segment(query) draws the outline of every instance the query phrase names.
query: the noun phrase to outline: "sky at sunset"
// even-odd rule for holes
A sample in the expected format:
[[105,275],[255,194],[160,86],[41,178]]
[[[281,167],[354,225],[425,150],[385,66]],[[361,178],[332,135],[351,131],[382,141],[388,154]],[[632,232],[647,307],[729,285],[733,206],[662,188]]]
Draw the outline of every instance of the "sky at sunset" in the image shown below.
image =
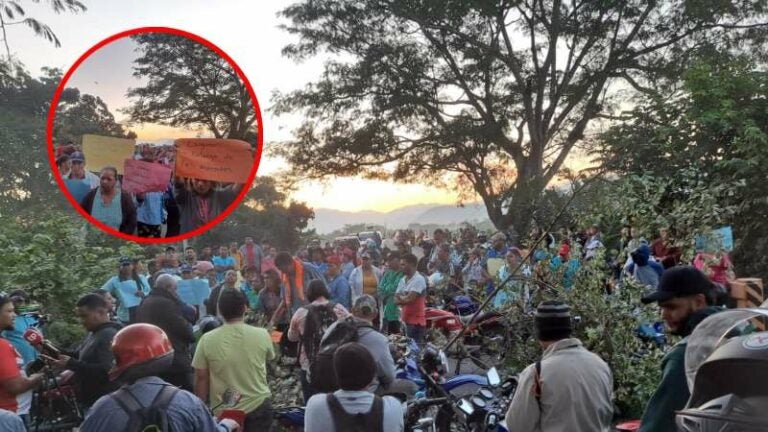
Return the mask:
[[[82,0],[89,10],[81,14],[55,14],[45,3],[25,3],[26,14],[50,25],[62,43],[58,49],[23,26],[14,26],[8,29],[8,40],[13,54],[35,75],[43,66],[58,67],[65,71],[86,51],[96,43],[116,33],[137,27],[162,26],[179,28],[199,35],[217,45],[239,64],[253,86],[262,110],[265,146],[291,138],[291,133],[300,123],[296,116],[275,116],[269,110],[274,90],[285,92],[302,87],[322,73],[322,57],[298,64],[282,56],[281,50],[293,38],[278,27],[285,21],[275,15],[292,2],[283,0],[275,1],[234,0],[213,3],[208,0],[174,0],[162,1],[138,0],[127,2]],[[412,204],[429,203],[452,204],[457,202],[456,192],[420,185],[395,185],[391,183],[350,178],[332,179],[324,184],[311,182],[304,184],[292,197],[314,207],[344,210],[372,210],[387,211]],[[106,46],[75,73],[69,85],[103,98],[118,121],[125,120],[118,109],[128,104],[124,96],[127,89],[141,83],[131,76],[131,63],[135,56],[131,40],[124,39]],[[181,131],[157,126],[131,127],[141,139],[154,140],[196,135],[196,131]],[[285,164],[278,160],[263,158],[258,174],[273,174]]]

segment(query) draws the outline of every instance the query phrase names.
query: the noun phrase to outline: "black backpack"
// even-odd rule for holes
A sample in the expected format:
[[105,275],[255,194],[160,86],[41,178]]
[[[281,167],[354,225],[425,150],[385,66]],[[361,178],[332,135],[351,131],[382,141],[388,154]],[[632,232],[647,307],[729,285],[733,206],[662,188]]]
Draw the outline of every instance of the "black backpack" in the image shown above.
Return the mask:
[[310,379],[312,387],[321,393],[329,393],[339,389],[334,370],[333,358],[338,347],[349,342],[357,342],[359,335],[359,329],[367,327],[376,330],[369,323],[361,322],[351,317],[337,323],[323,340],[318,352],[314,359],[310,363]]
[[335,302],[330,302],[320,305],[306,305],[307,313],[304,324],[304,328],[300,339],[299,350],[299,357],[302,351],[311,364],[319,351],[322,338],[325,332],[331,325],[337,321],[337,317],[334,311]]
[[172,430],[167,411],[167,408],[180,389],[171,385],[163,385],[152,402],[149,406],[143,406],[136,396],[126,387],[122,387],[111,395],[112,399],[119,405],[121,409],[129,415],[129,420],[125,432],[172,432]]
[[383,400],[378,396],[374,396],[374,400],[371,409],[368,413],[351,414],[345,411],[343,407],[336,397],[331,393],[326,396],[326,398],[334,425],[334,430],[348,432],[383,432]]

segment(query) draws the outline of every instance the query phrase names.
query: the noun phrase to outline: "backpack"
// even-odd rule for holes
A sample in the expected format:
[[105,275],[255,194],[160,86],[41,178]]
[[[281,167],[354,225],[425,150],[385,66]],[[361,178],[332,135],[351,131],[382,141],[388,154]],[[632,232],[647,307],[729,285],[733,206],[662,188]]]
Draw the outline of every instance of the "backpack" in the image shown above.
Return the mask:
[[167,411],[168,406],[180,389],[171,385],[163,385],[152,402],[149,406],[143,406],[133,393],[126,387],[122,387],[111,395],[111,397],[123,411],[130,415],[125,432],[171,432],[172,430]]
[[383,432],[383,401],[381,397],[375,395],[371,410],[367,413],[350,414],[346,411],[336,397],[330,392],[326,398],[334,426],[334,430],[349,432]]
[[328,302],[327,304],[319,305],[306,305],[307,313],[304,324],[304,328],[300,339],[299,348],[299,357],[303,351],[311,365],[319,350],[321,341],[324,333],[331,325],[337,321],[337,317],[334,311],[335,302]]
[[321,393],[329,393],[339,389],[334,370],[333,359],[336,349],[342,345],[349,342],[357,342],[359,335],[359,329],[367,327],[376,330],[370,324],[364,323],[356,320],[351,317],[337,323],[335,327],[322,340],[318,353],[310,364],[309,376],[312,387]]

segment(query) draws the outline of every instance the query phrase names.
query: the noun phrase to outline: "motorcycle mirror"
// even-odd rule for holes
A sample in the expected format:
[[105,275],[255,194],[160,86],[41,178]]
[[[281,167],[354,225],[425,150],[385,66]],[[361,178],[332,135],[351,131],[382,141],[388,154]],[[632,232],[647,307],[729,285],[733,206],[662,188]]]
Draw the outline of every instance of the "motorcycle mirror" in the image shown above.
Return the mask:
[[232,389],[226,389],[222,396],[221,395],[222,401],[222,405],[229,407],[236,405],[238,403],[242,396],[240,393]]
[[497,370],[494,366],[491,369],[487,371],[487,376],[488,382],[490,386],[494,387],[498,386],[501,382],[501,380]]
[[463,413],[468,416],[472,414],[474,411],[474,406],[469,400],[461,398],[457,403],[457,408]]

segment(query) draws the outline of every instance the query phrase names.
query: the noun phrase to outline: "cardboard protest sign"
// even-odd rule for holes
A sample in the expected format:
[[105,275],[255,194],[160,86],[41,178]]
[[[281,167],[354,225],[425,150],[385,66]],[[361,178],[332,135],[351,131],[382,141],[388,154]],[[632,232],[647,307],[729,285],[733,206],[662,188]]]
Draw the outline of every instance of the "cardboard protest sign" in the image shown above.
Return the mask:
[[249,174],[254,162],[254,156],[251,152],[251,146],[247,142],[229,139],[176,139],[177,150],[176,163],[175,167],[177,176],[228,183],[244,183],[248,180]]
[[698,252],[707,250],[711,248],[715,250],[720,250],[730,252],[733,250],[733,243],[734,243],[732,227],[730,226],[725,226],[720,228],[716,229],[705,235],[697,235],[695,238],[695,250]]
[[198,298],[194,290],[192,284],[194,280],[181,280],[177,281],[177,294],[180,299],[185,303],[191,306],[198,306]]
[[210,295],[210,288],[207,280],[203,279],[191,279],[187,280],[179,280],[177,283],[177,293],[180,299],[185,303],[192,306],[197,306],[204,307],[204,301],[207,300]]
[[82,146],[86,161],[86,166],[89,171],[97,172],[107,166],[113,166],[117,169],[119,174],[123,174],[123,161],[133,157],[135,146],[135,140],[86,134],[82,139]]
[[123,189],[130,193],[157,192],[164,192],[168,187],[172,172],[172,168],[156,163],[148,162],[131,159],[125,159],[124,166]]
[[498,274],[500,268],[504,266],[505,262],[503,258],[489,258],[487,261],[487,270],[490,275],[495,276]]

